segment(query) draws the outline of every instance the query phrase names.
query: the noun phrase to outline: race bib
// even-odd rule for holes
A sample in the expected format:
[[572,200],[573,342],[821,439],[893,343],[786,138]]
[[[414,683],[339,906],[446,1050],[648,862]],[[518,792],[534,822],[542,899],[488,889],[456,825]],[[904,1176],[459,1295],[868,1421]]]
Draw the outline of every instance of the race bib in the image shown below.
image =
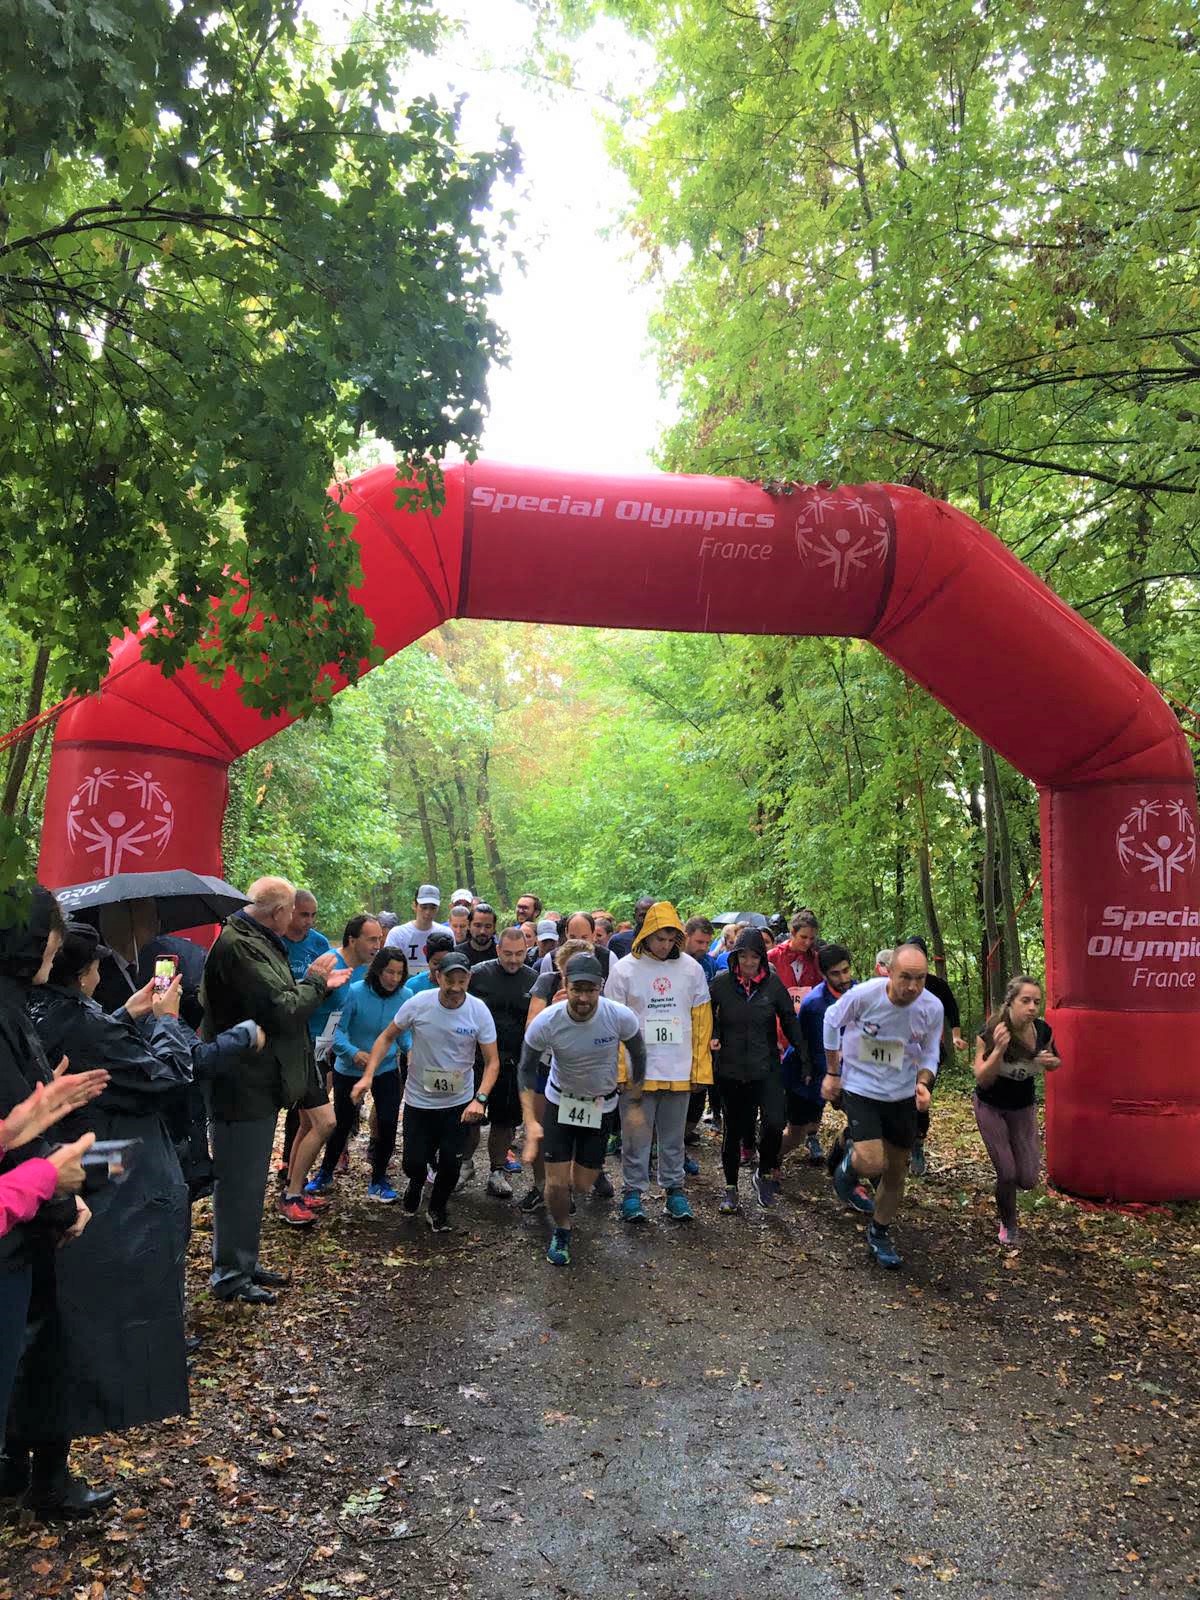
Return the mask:
[[561,1094],[558,1113],[559,1123],[575,1128],[589,1128],[596,1129],[600,1127],[603,1113],[603,1105],[602,1098],[581,1098]]
[[683,1021],[678,1015],[648,1021],[645,1030],[645,1037],[648,1045],[681,1045],[683,1041]]
[[904,1041],[880,1038],[873,1038],[863,1035],[859,1047],[859,1053],[863,1064],[891,1070],[900,1068],[903,1062],[905,1047]]
[[422,1085],[427,1093],[442,1095],[459,1095],[467,1091],[473,1084],[473,1071],[469,1068],[446,1068],[426,1066],[423,1071]]

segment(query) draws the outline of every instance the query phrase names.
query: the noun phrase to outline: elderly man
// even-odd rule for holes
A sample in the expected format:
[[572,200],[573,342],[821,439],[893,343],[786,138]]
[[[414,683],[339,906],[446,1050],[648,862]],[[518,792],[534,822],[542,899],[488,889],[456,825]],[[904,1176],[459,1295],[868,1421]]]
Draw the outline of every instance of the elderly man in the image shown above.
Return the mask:
[[204,1037],[211,1040],[238,1021],[249,1017],[265,1031],[266,1046],[232,1075],[214,1081],[212,1093],[212,1144],[215,1170],[212,1289],[217,1298],[263,1304],[275,1302],[269,1286],[283,1281],[259,1268],[258,1256],[264,1193],[278,1111],[308,1096],[317,1075],[307,1020],[331,990],[344,984],[351,974],[348,968],[336,969],[336,953],[328,950],[312,961],[298,981],[292,973],[283,936],[293,921],[295,889],[286,879],[265,876],[250,887],[250,904],[229,917],[207,958],[201,992]]

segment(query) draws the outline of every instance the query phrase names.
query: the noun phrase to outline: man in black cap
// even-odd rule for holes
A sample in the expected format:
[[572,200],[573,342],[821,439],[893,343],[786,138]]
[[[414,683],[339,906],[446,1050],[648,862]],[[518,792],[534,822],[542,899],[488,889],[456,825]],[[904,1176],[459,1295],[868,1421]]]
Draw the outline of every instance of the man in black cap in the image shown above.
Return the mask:
[[[436,1169],[426,1216],[432,1232],[448,1231],[447,1203],[456,1186],[470,1126],[481,1121],[499,1073],[496,1024],[484,1003],[467,993],[470,969],[465,957],[453,949],[443,956],[436,971],[436,987],[413,995],[401,1007],[373,1045],[362,1075],[350,1091],[352,1100],[361,1103],[380,1064],[399,1035],[411,1028],[412,1042],[403,1108],[403,1169],[409,1181],[401,1203],[404,1216],[416,1217],[428,1168]],[[484,1059],[479,1089],[474,1088],[476,1046]]]
[[[523,1158],[531,1163],[544,1141],[546,1207],[555,1225],[546,1259],[561,1267],[570,1264],[570,1191],[589,1192],[597,1179],[605,1154],[604,1114],[616,1108],[619,1048],[623,1042],[629,1055],[631,1095],[639,1098],[646,1068],[646,1051],[639,1018],[630,1008],[600,996],[604,975],[599,960],[583,951],[567,960],[565,974],[567,999],[540,1012],[527,1031],[518,1074],[526,1131]],[[546,1110],[539,1124],[534,1101],[540,1058],[546,1050],[552,1051],[552,1064],[546,1087]]]

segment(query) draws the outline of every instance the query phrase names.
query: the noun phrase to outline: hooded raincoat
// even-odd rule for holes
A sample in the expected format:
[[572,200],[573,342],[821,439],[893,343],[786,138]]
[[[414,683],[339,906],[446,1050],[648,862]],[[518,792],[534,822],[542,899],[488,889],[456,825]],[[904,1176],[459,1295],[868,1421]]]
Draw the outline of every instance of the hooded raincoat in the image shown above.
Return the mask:
[[[730,968],[717,974],[710,987],[713,1015],[713,1036],[722,1046],[716,1057],[716,1074],[719,1082],[750,1083],[781,1075],[780,1033],[799,1051],[803,1037],[791,997],[770,961],[761,931],[746,928],[738,937],[730,957]],[[736,973],[736,954],[748,950],[758,955],[760,963],[759,977],[747,987]]]
[[[631,1008],[642,1025],[647,1051],[645,1091],[668,1090],[689,1092],[712,1082],[711,1054],[712,1016],[706,976],[697,961],[683,953],[684,932],[681,919],[670,902],[658,902],[650,908],[629,954],[613,964],[604,990],[605,996]],[[660,930],[674,934],[674,948],[664,961],[654,957],[646,948],[646,939]],[[629,1075],[626,1051],[621,1047],[618,1080],[623,1084]]]
[[59,1125],[66,1141],[92,1130],[99,1140],[138,1140],[125,1179],[101,1183],[84,1194],[93,1218],[79,1242],[56,1255],[50,1275],[36,1273],[29,1343],[12,1399],[9,1432],[24,1444],[42,1444],[128,1428],[188,1411],[183,1282],[188,1226],[188,1190],[167,1125],[168,1112],[184,1103],[193,1076],[189,1031],[172,1017],[134,1021],[122,1010],[110,1016],[77,988],[48,985],[35,991],[29,1009],[51,1066],[67,1055],[72,1071],[104,1066],[111,1078],[100,1096]]

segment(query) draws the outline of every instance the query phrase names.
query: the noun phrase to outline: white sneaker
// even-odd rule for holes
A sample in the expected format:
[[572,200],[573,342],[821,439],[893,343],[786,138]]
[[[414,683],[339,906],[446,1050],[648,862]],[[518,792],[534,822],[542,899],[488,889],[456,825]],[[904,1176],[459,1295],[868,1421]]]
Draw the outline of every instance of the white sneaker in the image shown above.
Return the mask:
[[509,1199],[513,1198],[513,1188],[502,1170],[494,1169],[490,1174],[485,1191],[490,1195],[498,1198]]

